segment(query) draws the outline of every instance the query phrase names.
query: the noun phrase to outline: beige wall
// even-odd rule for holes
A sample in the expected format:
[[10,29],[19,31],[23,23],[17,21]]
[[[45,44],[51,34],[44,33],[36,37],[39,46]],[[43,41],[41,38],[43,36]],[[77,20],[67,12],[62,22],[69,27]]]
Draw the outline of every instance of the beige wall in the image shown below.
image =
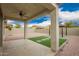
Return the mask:
[[[75,35],[79,36],[79,28],[68,28],[68,35]],[[49,34],[49,30],[41,29],[36,29],[38,30],[34,30],[39,33]],[[60,38],[61,36],[61,29],[60,27],[59,32]],[[64,31],[63,32],[65,37],[65,33],[66,29],[64,28],[63,28]]]
[[[75,35],[79,36],[79,28],[68,28],[68,35]],[[65,28],[63,28],[64,30],[64,36],[65,34]],[[60,29],[60,36],[61,34],[61,27]]]

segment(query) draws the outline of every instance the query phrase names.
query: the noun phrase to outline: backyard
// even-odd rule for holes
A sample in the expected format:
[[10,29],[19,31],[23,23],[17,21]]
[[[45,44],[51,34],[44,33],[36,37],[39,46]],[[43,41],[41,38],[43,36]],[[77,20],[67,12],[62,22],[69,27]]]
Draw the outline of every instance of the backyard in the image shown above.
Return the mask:
[[[41,27],[43,26],[31,25],[33,26],[27,27],[26,33],[27,32],[26,38],[30,40],[43,45],[49,47],[51,47],[51,39],[49,35],[49,27],[50,25],[45,26]],[[11,36],[9,36],[6,37],[6,40],[10,40],[23,39],[24,35],[24,29],[23,24],[22,26],[23,22],[20,22],[21,24],[20,23],[19,25],[19,21],[15,21],[13,22],[18,22],[18,24],[15,24],[10,32],[10,33],[8,33],[5,35],[9,35]],[[59,37],[59,46],[61,46],[65,41],[65,39],[61,37],[60,39]],[[33,19],[32,21],[34,21]],[[17,30],[17,34],[16,32]],[[12,33],[11,34],[11,35],[9,34]],[[44,21],[43,20],[43,22],[44,22]],[[7,31],[6,30],[6,32],[7,32]]]

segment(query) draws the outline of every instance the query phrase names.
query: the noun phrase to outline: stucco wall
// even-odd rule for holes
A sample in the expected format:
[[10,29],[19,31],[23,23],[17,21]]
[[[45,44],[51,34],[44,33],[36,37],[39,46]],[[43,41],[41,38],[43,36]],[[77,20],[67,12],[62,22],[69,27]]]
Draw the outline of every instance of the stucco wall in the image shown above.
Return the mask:
[[[68,35],[79,35],[79,28],[68,28]],[[64,32],[63,32],[65,35],[65,29],[64,27]],[[60,34],[61,32],[61,27],[60,29]]]
[[[79,28],[68,28],[68,35],[77,35],[78,37],[79,33]],[[38,29],[34,31],[41,33],[49,34],[49,31],[44,29]],[[62,28],[59,28],[59,34],[61,37],[62,30],[61,32]],[[64,27],[63,30],[63,35],[65,36],[66,29]]]

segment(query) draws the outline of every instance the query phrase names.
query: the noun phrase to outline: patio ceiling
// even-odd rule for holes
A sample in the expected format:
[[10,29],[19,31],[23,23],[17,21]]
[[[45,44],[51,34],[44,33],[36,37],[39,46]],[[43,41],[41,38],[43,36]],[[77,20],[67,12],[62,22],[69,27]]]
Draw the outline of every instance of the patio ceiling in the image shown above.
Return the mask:
[[[7,19],[11,19],[22,20],[28,20],[34,18],[38,16],[45,15],[49,13],[55,8],[54,4],[48,3],[2,3],[1,6],[2,11],[3,15],[3,18]],[[23,16],[22,18],[19,14],[20,11],[22,11],[24,15]]]

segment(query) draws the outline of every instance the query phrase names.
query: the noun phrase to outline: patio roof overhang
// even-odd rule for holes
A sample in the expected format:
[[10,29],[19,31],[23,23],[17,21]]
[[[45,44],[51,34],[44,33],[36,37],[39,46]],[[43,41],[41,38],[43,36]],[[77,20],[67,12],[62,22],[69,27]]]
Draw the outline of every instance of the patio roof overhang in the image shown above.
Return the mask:
[[[26,21],[24,20],[29,20],[38,16],[44,15],[48,14],[54,10],[57,6],[56,5],[58,4],[44,3],[12,3],[14,4],[8,3],[2,3],[1,5],[0,3],[1,7],[1,8],[4,20],[5,19],[10,19],[17,20],[21,20]],[[19,14],[19,13],[21,10],[24,14],[24,15],[22,18]]]

